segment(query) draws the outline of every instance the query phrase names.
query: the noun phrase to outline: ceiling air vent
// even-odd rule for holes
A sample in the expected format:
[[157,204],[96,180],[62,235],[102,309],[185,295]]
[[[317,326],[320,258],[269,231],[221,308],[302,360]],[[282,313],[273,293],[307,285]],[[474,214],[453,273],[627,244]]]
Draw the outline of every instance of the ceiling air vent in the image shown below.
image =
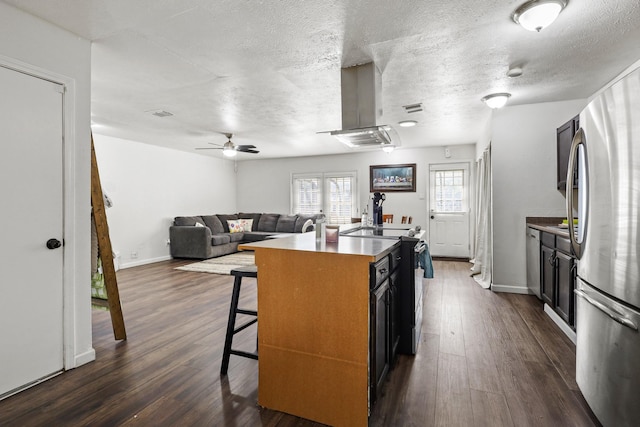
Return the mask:
[[407,113],[414,113],[423,111],[423,107],[421,103],[414,103],[416,104],[404,105],[403,107]]
[[157,110],[155,111],[151,111],[151,114],[157,117],[164,117],[173,116],[173,113],[163,110]]

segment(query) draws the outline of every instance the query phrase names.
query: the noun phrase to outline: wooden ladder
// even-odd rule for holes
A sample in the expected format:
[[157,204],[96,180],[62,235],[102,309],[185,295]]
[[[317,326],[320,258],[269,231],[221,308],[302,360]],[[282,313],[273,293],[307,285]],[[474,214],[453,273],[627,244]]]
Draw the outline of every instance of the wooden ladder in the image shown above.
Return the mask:
[[[103,193],[101,185],[95,152],[93,138],[91,134],[91,200],[98,243],[98,250],[101,258],[105,287],[107,295],[107,306],[110,313],[115,340],[124,340],[127,338],[117,282],[115,269],[113,261],[113,255],[104,203]],[[92,302],[94,302],[98,305],[104,305],[102,300],[92,298]]]

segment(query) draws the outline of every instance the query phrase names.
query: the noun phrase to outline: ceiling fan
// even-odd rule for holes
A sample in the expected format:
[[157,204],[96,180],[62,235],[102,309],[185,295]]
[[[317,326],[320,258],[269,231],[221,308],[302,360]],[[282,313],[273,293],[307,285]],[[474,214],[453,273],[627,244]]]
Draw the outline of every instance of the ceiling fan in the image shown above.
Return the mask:
[[228,157],[232,157],[236,156],[237,152],[253,153],[254,154],[259,153],[259,152],[254,145],[235,145],[231,140],[233,134],[229,133],[224,133],[228,140],[224,145],[220,146],[219,144],[209,143],[210,144],[219,146],[217,147],[204,147],[196,148],[196,150],[219,149],[223,150],[223,155]]

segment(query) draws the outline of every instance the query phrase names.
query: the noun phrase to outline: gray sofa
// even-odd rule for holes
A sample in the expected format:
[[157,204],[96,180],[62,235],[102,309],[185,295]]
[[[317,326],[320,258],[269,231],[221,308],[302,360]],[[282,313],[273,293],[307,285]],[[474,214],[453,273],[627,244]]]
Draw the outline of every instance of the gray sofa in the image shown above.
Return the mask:
[[265,213],[240,213],[236,214],[225,214],[194,216],[183,216],[175,217],[174,223],[170,228],[170,253],[173,258],[181,258],[207,259],[233,253],[238,251],[238,245],[242,243],[259,241],[276,234],[295,233],[300,233],[314,230],[315,216],[295,215],[285,215]]

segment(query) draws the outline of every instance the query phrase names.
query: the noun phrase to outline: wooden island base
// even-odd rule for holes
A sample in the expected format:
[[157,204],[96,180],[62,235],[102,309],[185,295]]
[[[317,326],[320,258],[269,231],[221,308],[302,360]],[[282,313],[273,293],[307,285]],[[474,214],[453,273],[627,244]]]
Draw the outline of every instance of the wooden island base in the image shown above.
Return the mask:
[[316,243],[312,232],[304,235],[243,245],[242,249],[254,250],[258,272],[258,304],[259,374],[258,405],[334,426],[367,426],[369,411],[369,264],[388,252],[395,242],[370,239],[341,238],[337,244]]

